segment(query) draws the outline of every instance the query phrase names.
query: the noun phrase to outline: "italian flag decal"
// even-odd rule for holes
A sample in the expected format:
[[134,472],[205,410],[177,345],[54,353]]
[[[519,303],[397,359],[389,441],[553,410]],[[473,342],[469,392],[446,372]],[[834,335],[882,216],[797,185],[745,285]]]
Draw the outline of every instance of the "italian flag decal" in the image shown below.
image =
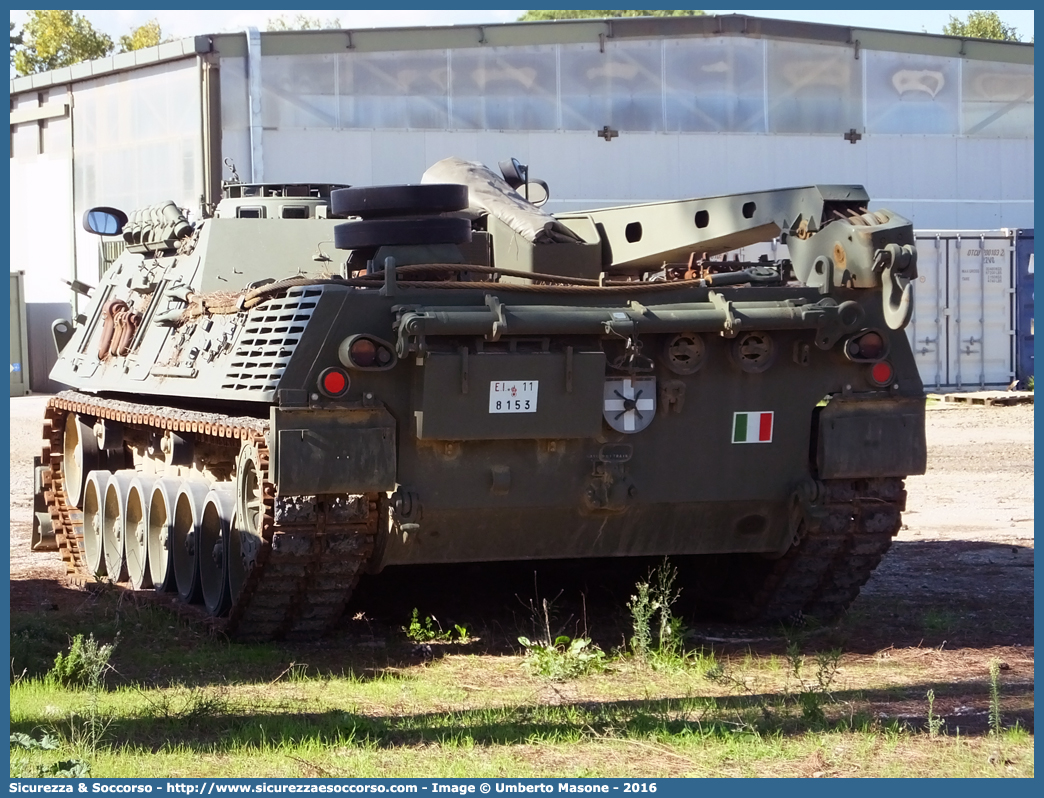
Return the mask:
[[738,412],[734,413],[732,437],[732,443],[767,443],[772,441],[774,414],[772,410],[763,412]]

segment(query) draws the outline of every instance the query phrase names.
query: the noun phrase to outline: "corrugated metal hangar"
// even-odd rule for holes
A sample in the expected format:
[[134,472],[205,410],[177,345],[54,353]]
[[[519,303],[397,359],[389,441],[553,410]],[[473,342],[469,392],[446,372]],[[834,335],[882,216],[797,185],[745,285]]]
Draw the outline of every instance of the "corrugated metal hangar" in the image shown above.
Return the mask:
[[96,284],[104,259],[97,238],[81,230],[77,220],[92,205],[134,208],[168,198],[199,215],[216,200],[231,162],[243,180],[377,184],[418,182],[425,168],[450,154],[490,164],[515,156],[551,186],[550,211],[821,183],[863,183],[877,207],[890,207],[927,229],[988,229],[1033,227],[1033,45],[733,16],[641,18],[419,28],[215,34],[196,37],[11,81],[11,270],[24,270],[33,389],[41,390],[48,345],[50,320],[69,315],[68,278]]

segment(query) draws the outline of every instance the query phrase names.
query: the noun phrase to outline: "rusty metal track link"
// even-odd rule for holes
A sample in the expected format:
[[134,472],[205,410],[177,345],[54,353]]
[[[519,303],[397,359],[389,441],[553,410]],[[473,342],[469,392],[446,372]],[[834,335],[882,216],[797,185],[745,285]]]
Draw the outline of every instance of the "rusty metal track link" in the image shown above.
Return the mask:
[[198,439],[227,444],[251,442],[257,451],[264,510],[260,521],[261,545],[256,561],[227,617],[213,618],[200,606],[181,603],[174,592],[138,591],[217,633],[239,640],[261,641],[285,638],[315,638],[329,630],[338,620],[373,549],[378,519],[377,494],[354,497],[353,512],[347,518],[342,508],[346,497],[314,496],[313,513],[304,521],[276,523],[276,487],[269,479],[268,420],[251,417],[235,417],[167,407],[141,405],[65,391],[48,400],[43,429],[43,462],[49,464],[43,479],[44,492],[60,552],[70,581],[82,585],[95,579],[87,570],[83,546],[83,513],[67,501],[62,465],[66,417],[71,413],[115,421],[134,427],[193,434]]
[[755,596],[738,614],[744,619],[757,619],[763,621],[792,621],[808,615],[825,621],[833,620],[847,609],[889,548],[901,525],[901,514],[905,507],[906,494],[902,478],[861,480],[834,480],[823,482],[814,515],[806,514],[804,521],[805,529],[801,541],[776,562]]

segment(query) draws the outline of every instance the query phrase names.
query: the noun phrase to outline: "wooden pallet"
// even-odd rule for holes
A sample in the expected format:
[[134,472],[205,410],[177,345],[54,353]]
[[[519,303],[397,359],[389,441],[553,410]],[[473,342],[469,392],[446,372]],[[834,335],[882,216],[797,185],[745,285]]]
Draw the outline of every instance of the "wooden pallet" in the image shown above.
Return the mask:
[[987,406],[1007,406],[1021,404],[1034,404],[1034,392],[1024,391],[997,391],[980,391],[960,393],[936,394],[928,394],[928,398],[951,403],[957,403]]

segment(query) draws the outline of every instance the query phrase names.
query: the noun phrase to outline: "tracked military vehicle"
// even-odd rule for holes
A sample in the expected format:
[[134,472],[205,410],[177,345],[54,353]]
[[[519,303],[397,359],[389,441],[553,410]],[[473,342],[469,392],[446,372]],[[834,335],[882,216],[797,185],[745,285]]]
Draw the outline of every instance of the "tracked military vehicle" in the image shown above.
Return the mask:
[[[73,387],[48,401],[37,481],[37,544],[53,540],[72,575],[170,593],[234,639],[318,636],[334,627],[361,574],[399,565],[699,554],[716,563],[713,599],[732,619],[775,620],[802,614],[831,618],[848,607],[900,528],[905,476],[925,472],[924,394],[905,334],[917,256],[910,222],[887,210],[870,210],[862,187],[825,185],[550,215],[535,203],[548,189],[513,161],[499,175],[481,165],[448,158],[431,168],[417,185],[361,187],[229,183],[212,216],[192,224],[171,201],[135,211],[92,208],[82,224],[102,236],[120,236],[126,248],[97,285],[82,316],[55,326],[60,356],[51,378]],[[786,244],[790,257],[737,261],[735,252],[774,239]]]

